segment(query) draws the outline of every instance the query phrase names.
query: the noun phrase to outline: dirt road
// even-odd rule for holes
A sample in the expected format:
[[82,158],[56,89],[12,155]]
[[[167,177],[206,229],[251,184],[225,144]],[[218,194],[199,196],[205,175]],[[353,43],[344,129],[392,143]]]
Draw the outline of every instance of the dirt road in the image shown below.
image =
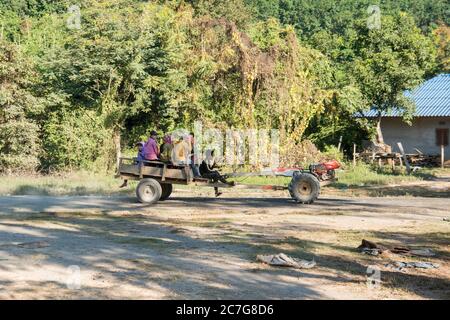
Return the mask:
[[[449,244],[450,222],[443,220],[450,217],[450,198],[349,198],[324,195],[316,204],[305,206],[293,204],[283,193],[226,194],[217,199],[209,192],[188,193],[181,189],[174,192],[172,199],[151,206],[139,205],[133,197],[64,197],[20,196],[0,197],[0,298],[115,299],[121,298],[204,299],[319,299],[450,298]],[[418,258],[398,256],[376,257],[361,254],[355,249],[363,238],[395,245],[431,248],[437,255],[431,258]],[[314,259],[317,263],[316,268],[305,270],[272,267],[256,262],[256,254],[270,254],[283,252],[297,258]],[[413,269],[406,272],[395,271],[384,267],[388,261],[419,261],[439,262],[441,268],[432,270]],[[372,287],[367,285],[367,268],[371,264],[381,269],[381,286]]]

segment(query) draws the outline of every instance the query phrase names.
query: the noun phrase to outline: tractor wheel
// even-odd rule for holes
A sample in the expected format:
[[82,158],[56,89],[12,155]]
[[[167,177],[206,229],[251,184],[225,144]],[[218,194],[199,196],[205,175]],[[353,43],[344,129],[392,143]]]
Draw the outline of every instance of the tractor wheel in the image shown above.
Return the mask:
[[320,183],[318,179],[313,175],[309,173],[302,173],[294,176],[289,184],[288,189],[291,196],[296,202],[304,204],[310,204],[314,202],[318,198],[320,191]]
[[171,194],[173,189],[172,184],[161,184],[162,192],[162,196],[161,194],[160,201],[161,201],[165,200],[169,198]]
[[139,201],[139,202],[144,203],[152,204],[157,202],[160,198],[162,194],[162,190],[161,186],[158,181],[155,180],[151,178],[145,178],[140,181],[136,189],[136,194]]

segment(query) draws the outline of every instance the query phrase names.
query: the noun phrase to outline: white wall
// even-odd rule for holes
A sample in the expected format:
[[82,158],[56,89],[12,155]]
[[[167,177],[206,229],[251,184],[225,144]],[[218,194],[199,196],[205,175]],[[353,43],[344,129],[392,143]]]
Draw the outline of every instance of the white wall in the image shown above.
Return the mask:
[[[436,134],[435,130],[438,128],[450,128],[450,117],[424,117],[413,120],[411,127],[400,119],[402,118],[383,118],[381,124],[382,131],[384,136],[385,143],[392,146],[394,152],[399,152],[397,142],[401,142],[402,143],[406,153],[418,153],[413,149],[416,148],[427,154],[440,154],[440,147],[436,145]],[[446,160],[450,159],[450,145],[445,148],[445,158]]]

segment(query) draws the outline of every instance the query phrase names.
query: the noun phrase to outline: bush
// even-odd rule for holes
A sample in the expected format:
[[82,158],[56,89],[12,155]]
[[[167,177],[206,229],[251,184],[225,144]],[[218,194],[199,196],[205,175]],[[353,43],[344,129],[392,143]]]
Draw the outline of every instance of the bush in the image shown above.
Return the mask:
[[322,154],[324,159],[322,160],[333,160],[333,159],[338,161],[341,163],[343,163],[344,157],[343,152],[338,150],[339,149],[335,146],[331,145],[326,145]]
[[351,166],[349,165],[347,169],[342,171],[338,171],[338,182],[334,185],[344,187],[358,187],[382,185],[386,185],[398,183],[409,182],[421,180],[421,178],[417,176],[409,175],[398,175],[391,172],[386,171],[384,172],[378,168],[364,163],[358,162],[356,166]]
[[33,115],[38,111],[39,105],[39,99],[34,96],[30,91],[31,81],[34,75],[31,62],[25,58],[19,47],[14,44],[7,43],[0,36],[0,172],[16,172],[31,171],[35,169],[38,164],[39,140],[38,137],[38,127],[33,120]]
[[20,172],[33,171],[37,168],[39,163],[38,158],[39,143],[38,138],[38,128],[36,124],[26,119],[22,119],[18,120],[11,120],[0,125],[0,172]]
[[114,148],[112,143],[110,130],[106,129],[103,124],[103,120],[93,111],[87,110],[75,110],[54,112],[50,115],[43,128],[43,152],[41,158],[42,167],[46,170],[77,169],[81,168],[86,169],[109,169],[114,161]]

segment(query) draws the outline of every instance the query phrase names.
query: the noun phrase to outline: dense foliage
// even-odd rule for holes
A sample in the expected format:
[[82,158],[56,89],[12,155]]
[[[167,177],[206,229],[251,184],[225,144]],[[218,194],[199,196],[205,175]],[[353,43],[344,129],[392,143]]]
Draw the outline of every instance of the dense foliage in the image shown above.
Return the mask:
[[344,146],[370,138],[372,131],[363,120],[354,118],[355,113],[375,105],[381,110],[401,106],[408,118],[414,107],[402,98],[403,90],[413,88],[425,78],[449,69],[448,3],[444,1],[384,1],[381,5],[381,28],[368,28],[367,19],[372,13],[366,9],[378,1],[284,0],[174,0],[170,1],[80,0],[80,29],[71,25],[79,16],[69,0],[3,0],[0,4],[0,171],[78,168],[113,168],[114,161],[124,149],[147,137],[150,130],[169,131],[179,127],[191,129],[194,121],[200,120],[209,127],[226,128],[276,128],[280,130],[282,153],[290,153],[305,136],[321,146],[336,143],[339,136],[344,136]]
[[18,167],[24,170],[34,169],[38,164],[39,143],[38,132],[38,125],[32,119],[39,111],[40,102],[38,98],[33,94],[29,88],[32,84],[33,78],[35,75],[30,63],[22,53],[17,45],[0,40],[0,168],[7,171],[11,171]]

